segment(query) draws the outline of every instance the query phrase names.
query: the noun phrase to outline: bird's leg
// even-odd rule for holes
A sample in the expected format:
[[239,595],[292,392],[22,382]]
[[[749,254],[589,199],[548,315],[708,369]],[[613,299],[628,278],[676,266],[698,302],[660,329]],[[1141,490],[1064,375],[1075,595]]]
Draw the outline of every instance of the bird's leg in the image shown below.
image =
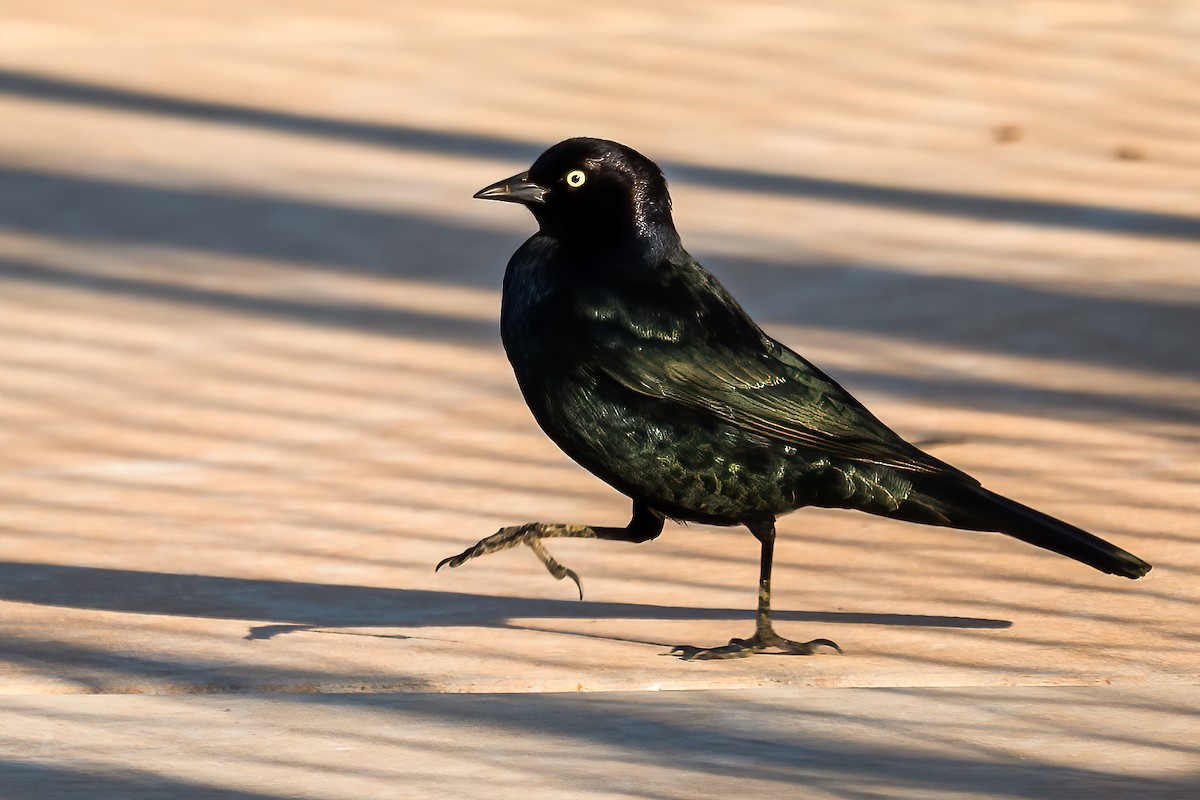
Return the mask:
[[658,537],[664,526],[664,517],[660,514],[635,500],[632,518],[626,527],[622,528],[568,524],[534,522],[504,528],[460,553],[440,561],[434,571],[446,566],[454,568],[476,557],[522,545],[529,546],[556,579],[571,578],[576,584],[581,600],[583,593],[580,577],[574,571],[561,565],[547,550],[541,540],[554,537],[592,538],[640,543]]
[[818,646],[827,646],[841,653],[840,647],[829,639],[817,639],[807,642],[797,642],[783,638],[775,632],[771,621],[770,590],[775,535],[774,522],[747,524],[750,530],[762,545],[758,599],[755,632],[749,639],[732,639],[727,645],[710,648],[701,648],[685,645],[675,647],[670,652],[679,654],[683,660],[708,660],[746,657],[772,647],[782,651],[787,654],[808,655],[815,653]]

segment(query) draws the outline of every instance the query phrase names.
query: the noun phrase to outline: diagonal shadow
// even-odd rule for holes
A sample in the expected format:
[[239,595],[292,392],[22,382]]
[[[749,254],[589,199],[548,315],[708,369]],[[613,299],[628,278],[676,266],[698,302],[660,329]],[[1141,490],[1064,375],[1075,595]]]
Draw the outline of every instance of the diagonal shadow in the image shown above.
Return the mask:
[[[257,719],[263,700],[241,700],[230,724],[213,724],[211,714],[187,718],[210,727],[207,754],[251,767],[276,764],[272,741],[246,738],[281,731],[295,742],[323,748],[331,735],[356,746],[352,772],[331,771],[325,790],[341,796],[342,777],[381,777],[402,788],[466,788],[478,770],[502,765],[505,774],[537,789],[572,796],[583,786],[629,790],[631,775],[640,781],[636,797],[727,796],[742,788],[779,796],[857,798],[978,796],[1031,800],[1067,794],[1102,800],[1137,797],[1149,800],[1193,797],[1197,773],[1188,765],[1157,773],[1144,764],[1088,758],[1069,765],[1048,756],[1018,756],[1042,730],[1020,728],[1020,715],[1032,705],[1054,716],[1055,703],[1019,694],[985,703],[986,715],[976,722],[977,706],[961,703],[966,738],[947,737],[946,724],[917,717],[898,718],[855,703],[794,705],[794,695],[746,694],[699,696],[689,692],[638,693],[433,695],[358,693],[289,694],[272,697],[272,704],[287,703],[286,712],[267,712],[267,719]],[[63,762],[0,760],[0,781],[18,797],[195,798],[202,800],[272,800],[278,795],[202,784],[161,771],[113,767],[69,758]],[[440,761],[465,765],[445,774],[395,759],[436,742]],[[84,721],[113,727],[118,737],[139,730],[123,718],[93,714]],[[1084,747],[1105,747],[1086,728],[1059,733]],[[944,703],[936,693],[912,693],[912,708]],[[192,739],[167,736],[159,747],[169,756]],[[1145,753],[1154,743],[1133,739],[1123,753]],[[310,770],[328,759],[302,759],[287,766]],[[86,795],[69,791],[87,786]]]
[[4,797],[23,798],[93,798],[97,800],[157,800],[161,798],[187,798],[191,800],[283,800],[297,796],[289,792],[282,794],[242,790],[202,784],[154,772],[128,769],[110,769],[20,760],[0,760],[0,783],[5,789]]
[[[275,628],[252,629],[249,638],[264,638],[287,629],[277,624],[330,627],[509,627],[511,620],[526,618],[552,619],[737,620],[754,618],[751,609],[694,608],[623,603],[504,597],[450,592],[234,578],[18,562],[0,562],[0,600],[69,608],[218,619],[276,622]],[[980,618],[868,613],[777,611],[775,617],[782,620],[950,628],[1009,628],[1010,621]]]
[[402,125],[353,121],[218,102],[196,100],[57,77],[20,70],[0,69],[0,93],[31,99],[189,119],[204,122],[240,126],[313,137],[423,151],[462,157],[507,159],[531,162],[546,146],[533,143],[480,134],[433,131]]
[[[945,216],[1090,231],[1098,233],[1147,236],[1171,239],[1200,240],[1200,218],[1101,205],[993,197],[967,193],[908,188],[670,161],[659,161],[669,178],[722,189],[810,197],[829,202],[901,209]],[[192,100],[9,69],[0,71],[0,93],[26,98],[174,117],[455,156],[500,158],[527,165],[551,142],[538,143],[481,134],[429,130],[405,125],[338,120],[314,115],[278,111],[227,103]]]
[[[1077,420],[1110,420],[1125,417],[1135,417],[1154,423],[1176,423],[1200,427],[1200,409],[1183,399],[1172,402],[1169,398],[1041,388],[979,376],[926,376],[912,377],[850,369],[832,370],[844,385],[896,396],[933,399],[972,409],[1003,408],[1011,412],[1040,417],[1057,416]],[[1199,429],[1191,433],[1178,432],[1172,435],[1182,439],[1200,438]],[[956,443],[934,440],[926,446]]]
[[112,276],[0,258],[0,280],[80,290],[93,293],[220,309],[225,311],[368,333],[394,336],[427,338],[439,341],[476,345],[498,342],[498,323],[362,302],[281,298],[175,284],[139,278]]
[[[703,787],[711,780],[774,783],[791,791],[779,796],[795,796],[796,786],[808,787],[824,796],[858,798],[968,796],[1040,800],[1071,786],[1075,795],[1093,798],[1188,798],[1198,776],[1194,770],[1158,777],[1129,773],[1129,766],[1072,766],[987,752],[971,752],[969,742],[952,742],[938,751],[913,746],[912,729],[885,719],[873,720],[869,712],[842,714],[842,722],[811,711],[778,726],[762,723],[793,711],[775,706],[768,698],[740,705],[718,697],[698,703],[685,692],[677,697],[655,697],[651,704],[644,696],[555,694],[461,698],[446,696],[404,698],[364,694],[297,695],[289,699],[303,705],[373,709],[398,709],[446,724],[456,721],[510,730],[518,719],[524,736],[571,744],[562,754],[550,749],[542,756],[551,774],[585,749],[601,759],[619,761],[624,769],[663,767],[686,770]],[[873,732],[869,738],[846,733],[869,724]],[[1023,731],[1012,731],[1013,738],[1019,742]]]
[[[159,246],[285,262],[324,269],[499,289],[502,259],[518,244],[513,235],[409,213],[392,213],[311,200],[225,190],[167,187],[0,166],[0,230],[69,240]],[[722,257],[703,259],[752,310],[756,300],[769,303],[771,321],[875,334],[1043,358],[1048,356],[1083,362],[1200,378],[1200,349],[1180,345],[1193,339],[1200,310],[1195,302],[1088,296],[973,277],[929,275],[879,266],[805,262],[793,265],[761,260]],[[162,289],[152,282],[99,275],[88,271],[23,266],[9,262],[0,277],[71,285],[110,293],[157,294],[158,298],[271,312],[296,303],[185,287]],[[385,327],[391,314],[360,307],[339,315],[337,303],[324,301],[290,311],[296,319],[320,324],[327,315],[342,320],[359,320],[372,331]],[[996,338],[994,330],[1013,331]]]
[[1188,346],[1200,329],[1200,299],[1181,297],[1168,300],[1086,295],[1055,289],[965,276],[921,274],[884,265],[806,260],[789,263],[722,255],[707,259],[707,265],[737,297],[768,304],[771,322],[854,332],[1034,358],[1050,358],[1200,379],[1200,348]]
[[[274,194],[211,188],[187,188],[57,173],[0,164],[0,230],[64,240],[179,248],[204,253],[260,259],[350,273],[429,280],[498,288],[503,263],[526,235],[489,230],[437,217],[386,211]],[[480,253],[479,265],[473,265],[470,254]]]

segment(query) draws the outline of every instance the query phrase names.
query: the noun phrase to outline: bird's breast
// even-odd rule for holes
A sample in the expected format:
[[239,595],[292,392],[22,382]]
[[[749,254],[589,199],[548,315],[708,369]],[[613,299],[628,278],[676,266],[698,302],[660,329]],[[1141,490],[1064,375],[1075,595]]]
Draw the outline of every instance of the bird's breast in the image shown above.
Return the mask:
[[518,249],[509,262],[504,277],[500,320],[502,341],[510,360],[519,373],[523,362],[543,357],[540,352],[547,343],[546,338],[558,324],[556,306],[561,306],[562,289],[554,268],[555,247],[546,237],[534,236]]

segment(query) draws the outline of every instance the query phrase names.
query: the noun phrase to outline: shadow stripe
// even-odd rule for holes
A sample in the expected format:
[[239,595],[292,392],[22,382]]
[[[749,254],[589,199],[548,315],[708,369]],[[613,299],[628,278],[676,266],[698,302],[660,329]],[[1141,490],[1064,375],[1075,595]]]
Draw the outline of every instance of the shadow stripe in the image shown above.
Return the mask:
[[[833,203],[863,205],[985,221],[1169,239],[1200,240],[1200,217],[1091,204],[1054,202],[892,186],[660,160],[668,177],[679,181],[730,190],[807,197]],[[512,160],[521,166],[530,163],[548,144],[481,134],[431,130],[403,125],[352,121],[230,104],[186,99],[12,70],[0,70],[0,93],[32,99],[187,118],[200,121],[265,129],[303,136],[311,136],[464,157]]]

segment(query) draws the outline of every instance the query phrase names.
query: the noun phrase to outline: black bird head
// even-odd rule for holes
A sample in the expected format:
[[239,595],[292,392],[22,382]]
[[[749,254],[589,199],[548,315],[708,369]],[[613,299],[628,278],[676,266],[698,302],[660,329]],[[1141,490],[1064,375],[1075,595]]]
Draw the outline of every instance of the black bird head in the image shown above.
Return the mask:
[[536,218],[543,233],[568,241],[611,239],[633,236],[643,240],[677,239],[670,211],[670,199],[665,178],[656,164],[633,149],[612,141],[590,138],[571,138],[556,144],[541,155],[528,171],[488,186],[476,193],[474,198],[518,202],[529,208]]

